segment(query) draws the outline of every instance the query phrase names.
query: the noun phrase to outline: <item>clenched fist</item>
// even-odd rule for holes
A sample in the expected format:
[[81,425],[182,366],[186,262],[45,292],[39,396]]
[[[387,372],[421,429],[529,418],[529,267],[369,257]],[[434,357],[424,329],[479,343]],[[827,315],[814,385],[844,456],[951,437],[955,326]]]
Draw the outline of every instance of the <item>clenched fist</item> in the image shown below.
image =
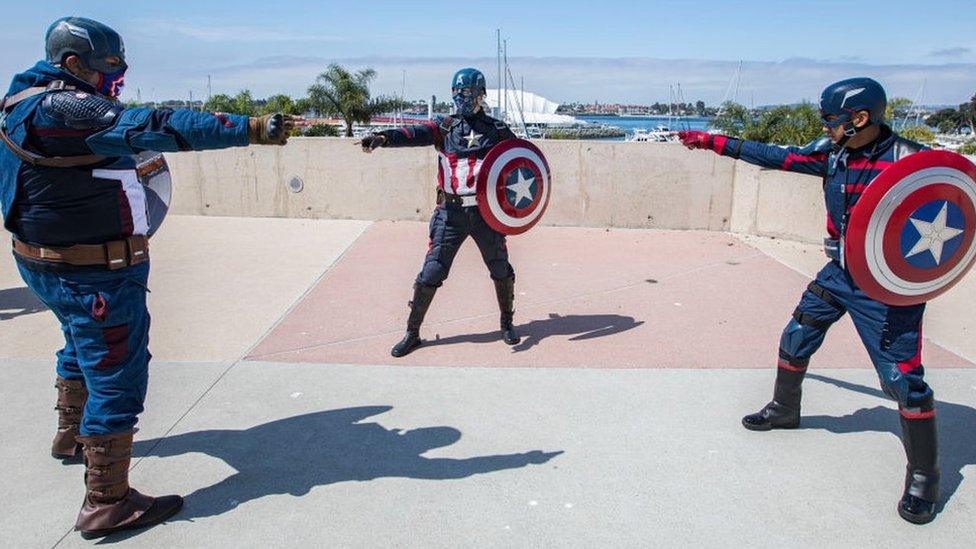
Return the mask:
[[686,146],[689,149],[713,149],[713,135],[709,133],[700,131],[679,131],[678,136],[682,144]]
[[275,145],[285,145],[291,131],[298,126],[303,124],[305,120],[300,117],[278,113],[255,117],[250,117],[248,121],[248,140],[250,144]]
[[377,148],[384,146],[386,142],[386,137],[381,134],[373,133],[366,136],[358,143],[366,153],[370,153]]

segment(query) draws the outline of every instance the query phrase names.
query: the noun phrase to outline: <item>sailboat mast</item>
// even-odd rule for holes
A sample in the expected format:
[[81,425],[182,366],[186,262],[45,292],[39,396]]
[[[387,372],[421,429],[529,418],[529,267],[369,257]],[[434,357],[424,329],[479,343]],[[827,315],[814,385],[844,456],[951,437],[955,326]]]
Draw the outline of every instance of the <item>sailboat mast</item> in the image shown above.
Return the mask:
[[507,38],[503,42],[503,60],[504,65],[503,74],[503,88],[504,108],[504,112],[501,118],[503,120],[507,120],[508,104],[508,80],[506,76],[508,72],[507,49]]
[[496,91],[497,98],[495,108],[495,115],[500,117],[501,109],[501,86],[500,86],[502,78],[501,61],[501,46],[500,29],[496,29],[496,51],[497,73],[497,79],[496,81],[499,85]]

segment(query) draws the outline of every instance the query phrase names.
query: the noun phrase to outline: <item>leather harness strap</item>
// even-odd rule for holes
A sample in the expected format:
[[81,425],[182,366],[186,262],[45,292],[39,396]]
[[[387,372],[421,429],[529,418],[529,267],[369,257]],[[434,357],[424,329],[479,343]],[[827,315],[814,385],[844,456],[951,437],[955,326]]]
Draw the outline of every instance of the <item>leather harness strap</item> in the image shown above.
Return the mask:
[[4,115],[18,103],[35,96],[50,92],[65,90],[69,91],[77,89],[73,86],[68,86],[62,81],[54,81],[43,87],[31,87],[13,95],[4,97],[0,105],[0,118],[0,138],[10,151],[23,161],[32,165],[61,168],[70,168],[96,164],[105,160],[108,157],[92,154],[88,155],[45,157],[29,151],[16,144],[7,133]]

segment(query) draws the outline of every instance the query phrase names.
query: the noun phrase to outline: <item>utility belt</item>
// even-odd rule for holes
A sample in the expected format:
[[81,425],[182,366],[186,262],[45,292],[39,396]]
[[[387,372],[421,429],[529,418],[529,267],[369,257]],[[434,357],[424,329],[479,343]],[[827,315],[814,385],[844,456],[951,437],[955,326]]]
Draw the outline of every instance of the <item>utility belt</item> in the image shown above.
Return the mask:
[[57,263],[75,266],[102,266],[110,270],[116,270],[139,264],[149,260],[148,237],[140,235],[96,245],[77,244],[65,247],[43,246],[34,246],[13,238],[13,247],[14,253],[21,257],[42,262]]
[[446,192],[441,189],[437,189],[437,205],[447,204],[465,207],[470,207],[477,206],[477,197],[474,195],[459,195]]

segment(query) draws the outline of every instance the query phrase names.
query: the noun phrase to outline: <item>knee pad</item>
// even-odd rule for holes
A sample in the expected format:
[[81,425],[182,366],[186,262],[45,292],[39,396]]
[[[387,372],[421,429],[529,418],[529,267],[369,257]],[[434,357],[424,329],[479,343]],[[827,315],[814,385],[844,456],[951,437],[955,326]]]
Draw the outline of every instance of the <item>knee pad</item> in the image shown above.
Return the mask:
[[902,407],[910,407],[908,400],[909,394],[909,387],[908,382],[902,374],[895,369],[892,369],[886,372],[879,371],[878,376],[882,390],[886,396],[895,401]]
[[801,324],[795,319],[791,319],[784,330],[781,336],[780,347],[780,357],[790,357],[795,360],[804,360],[808,359],[811,352],[807,348],[812,340],[818,339],[819,331],[809,326]]
[[434,287],[440,287],[446,279],[448,275],[448,271],[439,261],[431,260],[424,264],[422,271],[417,277],[416,282],[423,285]]

